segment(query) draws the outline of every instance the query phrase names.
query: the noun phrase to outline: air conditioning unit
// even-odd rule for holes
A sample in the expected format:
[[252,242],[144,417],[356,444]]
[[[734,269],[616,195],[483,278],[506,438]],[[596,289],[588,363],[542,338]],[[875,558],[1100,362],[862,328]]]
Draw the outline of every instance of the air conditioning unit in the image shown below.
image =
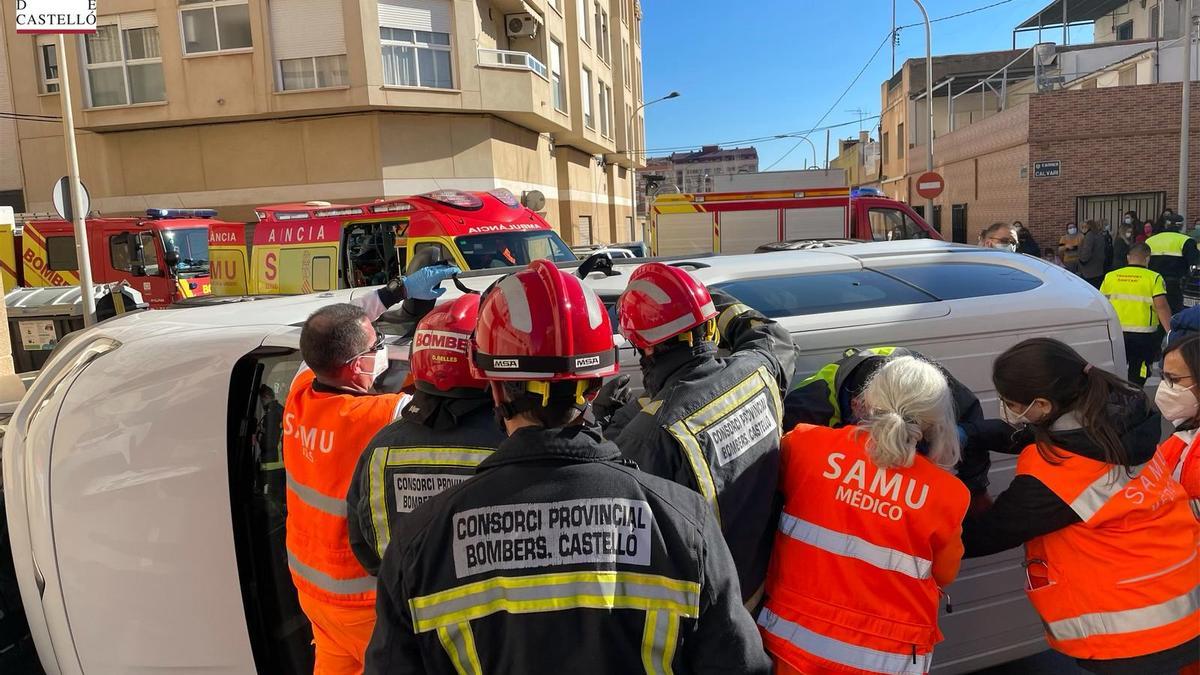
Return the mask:
[[506,28],[508,38],[525,37],[532,38],[536,36],[539,24],[532,14],[528,13],[521,13],[517,14],[510,14],[505,16]]

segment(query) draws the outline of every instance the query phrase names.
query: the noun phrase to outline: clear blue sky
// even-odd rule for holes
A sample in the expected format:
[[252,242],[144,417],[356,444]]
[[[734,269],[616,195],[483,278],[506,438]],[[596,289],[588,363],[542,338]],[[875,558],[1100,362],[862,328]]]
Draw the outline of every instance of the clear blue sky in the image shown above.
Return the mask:
[[[643,0],[644,77],[647,101],[677,89],[683,96],[647,108],[647,145],[652,155],[667,154],[669,150],[812,129],[888,35],[891,25],[891,0]],[[934,55],[1011,49],[1011,29],[1046,5],[1050,0],[1009,0],[991,8],[933,24]],[[868,116],[880,113],[880,84],[891,75],[892,51],[886,43],[855,85],[832,110],[821,126],[858,119],[857,113],[847,111],[861,108]],[[895,55],[897,67],[906,59],[925,56],[924,27],[903,28]],[[1000,0],[925,0],[931,20],[990,5]],[[793,139],[756,142],[763,171],[797,143]],[[804,142],[773,169],[796,169],[812,163],[812,149]],[[920,14],[912,0],[896,0],[897,26],[920,22]],[[812,134],[819,162],[824,163],[825,131]],[[1091,42],[1091,26],[1073,29],[1072,42]],[[857,135],[858,124],[833,130],[833,139]],[[1017,36],[1019,49],[1036,42],[1036,31]],[[1061,42],[1061,29],[1044,33],[1043,40]],[[873,128],[876,120],[867,120],[863,128]],[[836,155],[836,143],[831,143],[830,157]]]

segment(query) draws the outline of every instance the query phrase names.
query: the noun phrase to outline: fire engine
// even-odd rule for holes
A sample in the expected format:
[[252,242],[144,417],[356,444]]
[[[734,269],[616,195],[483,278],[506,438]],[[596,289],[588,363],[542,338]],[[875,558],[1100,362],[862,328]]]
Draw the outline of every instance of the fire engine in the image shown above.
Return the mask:
[[884,241],[942,237],[906,204],[888,198],[876,189],[836,187],[832,188],[806,188],[802,190],[659,195],[652,204],[650,234],[654,255],[688,255],[704,252],[729,253],[749,253],[765,243],[808,239],[849,239],[865,241]]
[[[85,219],[93,281],[98,284],[125,281],[142,295],[152,308],[165,307],[179,300],[210,293],[208,247],[209,227],[227,224],[215,219],[216,211],[208,209],[149,209],[144,217],[89,218]],[[80,284],[74,225],[64,220],[31,220],[20,226],[14,224],[11,209],[0,214],[0,274],[5,290],[18,287],[71,286]]]
[[440,258],[465,270],[524,265],[534,259],[547,258],[556,261],[575,261],[575,256],[545,219],[520,203],[510,191],[468,192],[447,189],[410,197],[387,199],[356,205],[311,202],[257,207],[257,220],[250,238],[240,224],[226,224],[210,229],[209,246],[213,256],[212,277],[214,295],[296,294],[384,284],[404,271],[410,258],[428,248],[436,248]]

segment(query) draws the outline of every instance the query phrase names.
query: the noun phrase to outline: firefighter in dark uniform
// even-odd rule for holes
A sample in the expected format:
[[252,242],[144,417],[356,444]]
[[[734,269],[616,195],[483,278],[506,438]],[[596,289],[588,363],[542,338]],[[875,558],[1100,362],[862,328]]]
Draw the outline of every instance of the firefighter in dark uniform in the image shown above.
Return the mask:
[[476,324],[480,301],[479,294],[466,294],[439,306],[419,321],[413,338],[410,365],[415,382],[414,396],[401,413],[401,419],[385,427],[371,440],[358,461],[347,496],[350,544],[357,559],[370,574],[378,575],[380,562],[397,521],[437,493],[474,475],[475,466],[492,453],[506,437],[494,422],[492,398],[486,382],[471,375],[467,351],[470,335]]
[[367,653],[366,674],[446,673],[596,674],[605,673],[769,673],[771,667],[752,619],[742,606],[732,559],[709,508],[695,492],[639,471],[593,426],[582,424],[588,399],[618,368],[610,323],[601,299],[580,280],[541,260],[499,282],[484,298],[471,348],[476,374],[491,381],[494,401],[509,437],[477,467],[475,477],[437,495],[400,521],[379,573],[377,625]]
[[[855,409],[856,400],[868,380],[889,357],[912,356],[934,363],[929,358],[903,347],[884,346],[860,349],[848,348],[840,360],[826,365],[787,394],[784,403],[784,425],[789,430],[800,423],[837,427],[856,423],[860,416]],[[985,499],[989,483],[988,476],[991,465],[989,451],[1017,454],[1024,440],[1014,440],[1014,429],[1001,420],[985,418],[979,401],[973,392],[938,365],[948,382],[954,401],[960,444],[964,450],[955,471],[976,499]]]
[[[622,334],[640,351],[646,399],[630,403],[614,415],[615,442],[643,471],[675,481],[698,492],[717,516],[737,566],[746,607],[755,607],[765,578],[773,537],[780,440],[783,430],[781,397],[794,373],[797,352],[787,330],[726,294],[711,294],[684,269],[660,263],[648,263],[636,269],[617,305]],[[730,351],[729,357],[717,356],[718,342]]]
[[1162,276],[1165,282],[1168,304],[1173,315],[1183,310],[1182,284],[1192,267],[1200,264],[1200,252],[1196,241],[1179,231],[1183,223],[1182,216],[1164,216],[1162,231],[1148,238],[1144,243],[1152,249],[1148,268]]

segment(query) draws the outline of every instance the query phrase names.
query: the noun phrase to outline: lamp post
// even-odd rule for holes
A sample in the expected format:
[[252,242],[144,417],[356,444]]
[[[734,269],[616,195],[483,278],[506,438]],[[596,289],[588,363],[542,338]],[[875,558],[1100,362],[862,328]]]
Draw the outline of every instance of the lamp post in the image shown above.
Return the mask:
[[1193,18],[1192,7],[1194,0],[1183,0],[1185,23],[1183,41],[1183,61],[1181,124],[1179,158],[1179,174],[1177,204],[1177,213],[1186,220],[1189,215],[1188,208],[1189,157],[1191,68],[1192,52],[1192,40],[1197,27]]
[[665,100],[677,98],[681,95],[678,91],[672,91],[663,97],[643,103],[635,108],[630,116],[626,141],[630,164],[631,191],[632,201],[632,220],[636,227],[638,217],[637,206],[636,161],[634,157],[634,145],[633,138],[637,136],[634,121],[640,111],[648,106]]
[[[921,0],[913,0],[922,13],[924,22],[926,38],[926,98],[928,113],[927,161],[926,172],[932,172],[934,167],[933,156],[934,127],[933,92],[933,78],[931,42],[931,26],[929,18]],[[932,219],[933,207],[933,199],[929,197],[926,201],[925,213],[924,215],[927,222]],[[906,142],[902,138],[900,142]]]

